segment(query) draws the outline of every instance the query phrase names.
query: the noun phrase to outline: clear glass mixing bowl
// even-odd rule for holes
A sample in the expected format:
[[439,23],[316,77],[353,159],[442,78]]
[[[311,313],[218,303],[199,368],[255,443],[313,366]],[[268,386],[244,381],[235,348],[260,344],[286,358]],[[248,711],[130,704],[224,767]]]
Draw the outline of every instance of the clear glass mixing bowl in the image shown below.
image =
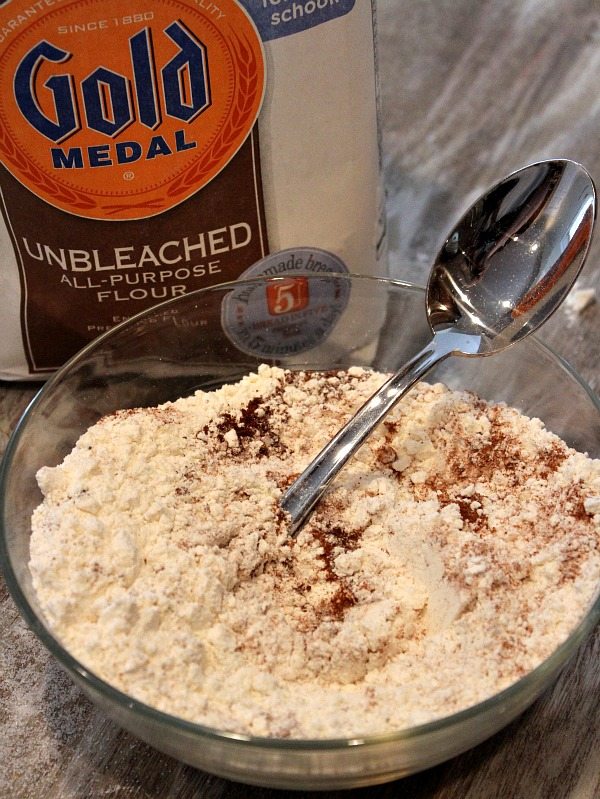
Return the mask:
[[[323,740],[283,740],[253,737],[211,729],[157,711],[114,689],[70,656],[43,621],[28,570],[31,511],[42,499],[34,477],[40,466],[59,463],[87,427],[114,409],[158,404],[188,394],[197,388],[210,389],[238,379],[262,361],[292,368],[331,369],[363,364],[384,371],[393,370],[421,347],[430,335],[425,316],[423,290],[397,281],[337,275],[252,280],[208,288],[165,303],[126,322],[92,342],[44,385],[25,413],[7,448],[0,479],[0,556],[9,589],[30,627],[91,699],[123,727],[163,751],[197,767],[234,780],[271,787],[313,789],[349,788],[388,781],[431,766],[476,745],[515,718],[548,686],[600,618],[598,599],[571,635],[544,663],[507,689],[477,705],[431,723],[378,736],[348,739],[340,728],[339,738]],[[467,388],[488,399],[506,402],[543,421],[567,443],[596,457],[600,456],[599,401],[566,363],[532,336],[512,349],[490,358],[451,358],[429,375],[429,380],[440,380],[454,388]]]

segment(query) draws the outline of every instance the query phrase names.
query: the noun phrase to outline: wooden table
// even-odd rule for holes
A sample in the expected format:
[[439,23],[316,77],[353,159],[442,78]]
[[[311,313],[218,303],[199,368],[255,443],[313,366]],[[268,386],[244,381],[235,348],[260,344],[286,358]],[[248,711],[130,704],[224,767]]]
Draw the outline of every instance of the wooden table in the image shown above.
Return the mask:
[[[378,0],[384,163],[387,186],[391,274],[423,283],[433,255],[453,221],[477,193],[512,169],[541,158],[564,156],[584,162],[600,184],[600,6],[596,0],[435,0]],[[81,695],[24,625],[5,589],[0,583],[0,799],[149,799],[153,798],[264,799],[287,796],[307,796],[237,785],[182,765],[132,738],[105,718]],[[379,799],[398,797],[448,799],[591,799],[600,797],[600,630],[555,684],[525,715],[485,743],[446,764],[392,784],[349,792],[331,792],[328,796]],[[544,329],[542,337],[572,362],[594,389],[599,390],[600,305],[595,303],[571,320],[561,309]],[[0,446],[35,390],[31,385],[0,385]],[[598,235],[579,286],[600,289],[600,239]]]

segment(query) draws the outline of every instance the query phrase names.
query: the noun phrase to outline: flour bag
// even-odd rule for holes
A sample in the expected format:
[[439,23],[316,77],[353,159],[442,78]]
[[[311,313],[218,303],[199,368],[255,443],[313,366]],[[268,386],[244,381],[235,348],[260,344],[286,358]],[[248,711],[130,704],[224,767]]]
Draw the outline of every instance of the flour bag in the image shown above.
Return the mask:
[[[46,378],[92,338],[147,307],[194,290],[247,275],[307,270],[382,274],[379,155],[377,129],[373,14],[370,0],[6,0],[0,8],[0,193],[2,212],[0,227],[0,379]],[[290,313],[299,297],[291,277],[273,312]]]

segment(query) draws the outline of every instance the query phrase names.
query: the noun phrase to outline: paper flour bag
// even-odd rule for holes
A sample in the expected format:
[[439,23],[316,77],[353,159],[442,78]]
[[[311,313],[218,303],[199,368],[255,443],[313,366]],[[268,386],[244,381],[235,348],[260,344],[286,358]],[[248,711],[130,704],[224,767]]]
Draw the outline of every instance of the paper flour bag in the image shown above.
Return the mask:
[[272,269],[289,259],[307,269],[382,274],[380,196],[372,8],[369,0],[107,0],[7,0],[0,9],[0,187],[2,215],[0,226],[0,378],[46,378],[88,341],[144,308],[205,286]]

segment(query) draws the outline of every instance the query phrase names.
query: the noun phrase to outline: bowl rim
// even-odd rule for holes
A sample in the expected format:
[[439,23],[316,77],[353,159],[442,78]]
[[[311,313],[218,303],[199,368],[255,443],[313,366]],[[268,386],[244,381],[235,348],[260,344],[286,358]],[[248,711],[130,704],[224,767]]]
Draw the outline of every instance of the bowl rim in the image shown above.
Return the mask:
[[[600,620],[600,592],[584,616],[566,639],[541,663],[516,681],[492,696],[459,711],[415,726],[379,734],[349,737],[321,738],[279,738],[244,734],[203,725],[165,712],[144,703],[123,692],[89,670],[61,644],[28,601],[9,556],[6,540],[5,518],[6,498],[5,486],[14,454],[31,415],[57,382],[91,351],[124,328],[135,324],[143,318],[182,301],[183,297],[176,297],[153,306],[116,325],[84,346],[45,382],[26,407],[8,441],[0,466],[0,566],[5,578],[7,587],[20,613],[33,633],[65,669],[79,678],[93,693],[102,695],[113,705],[127,708],[153,724],[162,724],[184,733],[222,743],[233,742],[242,746],[288,751],[335,751],[352,747],[370,747],[410,741],[449,729],[464,722],[472,721],[522,695],[530,695],[534,699],[546,686],[543,678],[553,675],[565,666],[567,662]],[[565,358],[534,334],[527,337],[530,345],[550,356],[561,370],[582,389],[600,414],[600,399]],[[335,273],[331,277],[363,282],[379,282],[412,293],[425,294],[425,287],[395,278]],[[260,276],[246,280],[228,281],[199,289],[183,296],[188,300],[196,296],[251,284],[285,280],[288,276]],[[328,277],[322,274],[311,277]]]

